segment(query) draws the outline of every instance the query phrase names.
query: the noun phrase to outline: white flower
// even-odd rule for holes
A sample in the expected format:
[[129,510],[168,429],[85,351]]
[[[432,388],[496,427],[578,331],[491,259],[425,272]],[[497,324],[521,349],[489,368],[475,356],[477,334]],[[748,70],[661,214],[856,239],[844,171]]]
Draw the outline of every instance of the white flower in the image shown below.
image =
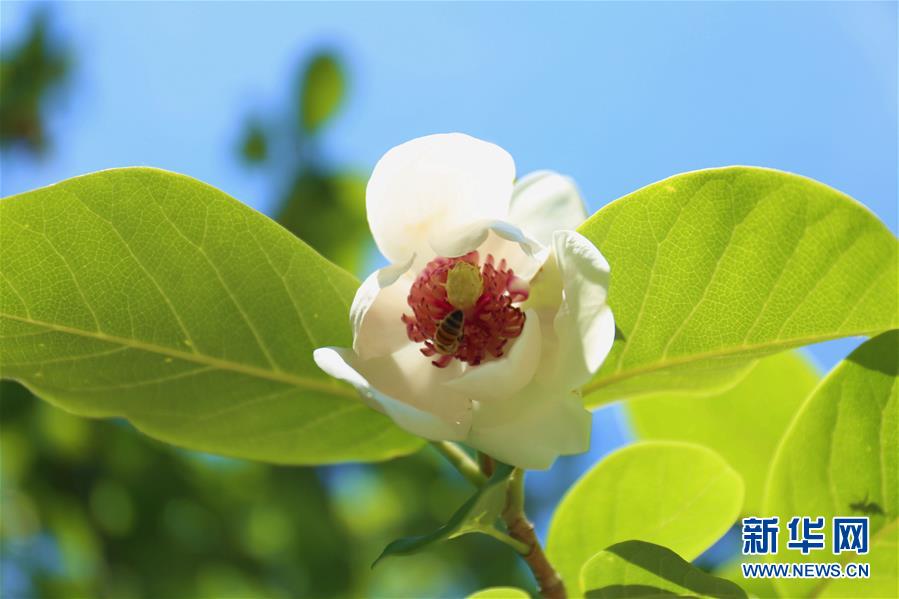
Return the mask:
[[379,249],[392,264],[370,275],[358,290],[350,314],[354,335],[353,349],[319,348],[313,356],[321,369],[355,386],[365,400],[405,429],[430,440],[459,440],[504,462],[528,469],[547,469],[558,455],[584,452],[589,446],[591,416],[583,407],[578,390],[598,368],[612,347],[615,326],[607,300],[609,266],[596,247],[574,230],[585,218],[584,206],[572,181],[552,172],[536,172],[516,182],[513,158],[498,146],[461,134],[442,134],[415,139],[390,150],[377,164],[367,186],[368,221]]

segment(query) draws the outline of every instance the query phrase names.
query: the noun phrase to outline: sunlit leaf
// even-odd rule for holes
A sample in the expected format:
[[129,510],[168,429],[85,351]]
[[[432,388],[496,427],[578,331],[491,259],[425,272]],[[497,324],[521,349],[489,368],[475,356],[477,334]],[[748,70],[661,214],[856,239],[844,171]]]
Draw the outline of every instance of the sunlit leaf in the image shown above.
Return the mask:
[[435,543],[473,532],[484,532],[488,534],[492,531],[505,504],[508,481],[514,467],[501,463],[497,463],[496,469],[488,481],[481,487],[459,508],[443,526],[426,535],[401,538],[390,543],[372,565],[373,567],[388,556],[405,555],[418,552]]
[[612,598],[682,597],[715,598],[746,598],[746,593],[733,582],[713,576],[695,567],[671,550],[656,544],[633,540],[615,544],[592,557],[581,570],[581,588],[585,589],[586,597],[591,599]]
[[765,479],[775,450],[792,417],[820,378],[814,368],[800,353],[787,352],[760,359],[736,386],[728,391],[701,396],[678,396],[671,393],[632,400],[625,405],[635,431],[639,438],[677,440],[694,442],[715,450],[741,474],[746,486],[743,513],[756,514],[761,512]]
[[[899,510],[899,387],[899,331],[891,331],[866,342],[832,370],[803,405],[787,431],[775,456],[768,481],[765,504],[767,514],[780,517],[779,551],[773,559],[784,562],[852,560],[866,561],[853,553],[836,556],[832,554],[831,517],[869,515],[871,536],[888,526],[894,527],[892,538],[884,541],[895,552],[895,524]],[[788,549],[786,524],[794,516],[825,517],[825,550],[811,552],[805,556],[799,551]],[[853,596],[869,596],[870,589],[891,587],[897,589],[895,558],[892,570],[872,568],[870,580],[853,585]],[[812,591],[821,581],[797,579],[777,579],[777,586],[784,596],[798,596]]]
[[605,206],[578,229],[598,246],[610,262],[612,275],[609,299],[619,331],[612,352],[586,390],[587,404],[596,405],[612,400],[660,391],[720,387],[741,372],[748,360],[785,349],[839,337],[875,335],[897,325],[897,240],[869,210],[845,194],[806,178],[767,169],[734,167],[681,174],[646,187]]
[[848,597],[878,599],[899,596],[899,527],[895,519],[883,527],[871,538],[869,554],[852,559],[850,561],[869,563],[871,574],[870,579],[844,578],[824,581],[817,596],[832,599],[842,599]]
[[634,444],[611,454],[580,479],[568,492],[555,512],[550,526],[547,551],[550,559],[571,589],[577,588],[580,569],[592,556],[613,544],[628,540],[639,540],[667,546],[686,559],[694,559],[726,532],[738,516],[743,498],[743,484],[738,473],[713,451],[697,445],[685,443],[652,441]]
[[421,442],[399,430],[386,418],[365,406],[351,390],[327,378],[312,362],[314,347],[349,344],[348,307],[358,282],[269,219],[215,189],[187,177],[153,169],[131,168],[94,173],[0,201],[2,225],[0,296],[0,361],[3,377],[19,380],[41,397],[72,412],[93,417],[124,416],[149,435],[182,446],[222,454],[281,463],[313,463],[384,459],[415,450]]
[[305,131],[314,133],[332,116],[339,106],[343,97],[345,84],[342,68],[337,58],[329,53],[320,53],[313,57],[306,67],[302,75],[301,100],[301,122]]

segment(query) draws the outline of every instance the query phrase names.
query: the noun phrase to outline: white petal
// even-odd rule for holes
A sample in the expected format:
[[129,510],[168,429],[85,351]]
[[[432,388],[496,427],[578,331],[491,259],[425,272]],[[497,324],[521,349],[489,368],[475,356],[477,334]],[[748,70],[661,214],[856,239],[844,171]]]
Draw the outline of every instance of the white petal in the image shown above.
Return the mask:
[[610,351],[614,339],[615,329],[614,319],[607,301],[610,273],[609,265],[598,249],[588,240],[578,233],[571,231],[560,231],[553,234],[553,250],[561,275],[563,287],[563,298],[555,317],[554,325],[558,346],[557,353],[558,359],[550,386],[562,385],[569,389],[575,389],[586,383],[598,369]]
[[483,262],[488,254],[493,255],[497,263],[504,258],[508,267],[512,269],[518,277],[528,280],[534,275],[549,253],[547,248],[528,236],[517,227],[507,222],[495,220],[483,220],[436,233],[430,240],[430,249],[438,256],[460,256],[477,249]]
[[459,133],[425,136],[390,149],[377,164],[367,185],[366,204],[369,224],[376,243],[382,254],[392,262],[404,262],[412,253],[421,253],[429,238],[435,231],[450,229],[478,220],[504,218],[508,212],[515,172],[513,159],[505,150],[493,144]]
[[509,220],[544,245],[549,245],[552,240],[552,233],[558,230],[575,230],[587,217],[585,206],[578,189],[572,179],[550,171],[536,171],[516,182],[510,207]]
[[364,360],[392,353],[408,343],[405,324],[401,321],[402,313],[411,311],[407,303],[407,299],[412,282],[411,276],[404,277],[408,272],[414,259],[413,255],[405,264],[392,265],[372,273],[362,284],[356,293],[350,312],[350,318],[353,329],[353,350]]
[[414,434],[432,440],[463,440],[470,428],[471,402],[457,394],[439,389],[429,377],[427,371],[420,373],[416,367],[426,365],[434,371],[439,370],[418,354],[419,360],[411,360],[409,355],[403,351],[394,356],[362,362],[350,349],[325,347],[314,350],[314,359],[317,365],[328,374],[353,385],[369,405],[389,416],[397,425]]
[[463,375],[444,384],[451,388],[465,394],[475,400],[486,401],[500,399],[515,394],[532,380],[540,359],[541,347],[541,330],[539,318],[535,311],[527,311],[524,327],[520,336],[512,341],[510,349],[502,358],[474,367],[469,367]]
[[538,385],[531,385],[518,393],[500,402],[482,403],[476,407],[467,443],[501,461],[526,469],[548,469],[559,455],[579,453],[588,450],[590,443],[591,415],[583,406],[579,393],[553,391]]

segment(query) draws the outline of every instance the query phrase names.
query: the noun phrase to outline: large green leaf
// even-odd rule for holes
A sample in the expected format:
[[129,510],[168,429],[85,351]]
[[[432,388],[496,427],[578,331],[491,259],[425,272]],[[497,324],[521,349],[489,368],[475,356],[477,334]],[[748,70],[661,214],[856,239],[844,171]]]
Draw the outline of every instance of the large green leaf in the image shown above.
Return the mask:
[[713,451],[695,444],[653,441],[634,444],[609,455],[576,483],[563,499],[554,515],[550,526],[547,551],[550,560],[557,568],[570,589],[576,589],[580,569],[588,559],[612,544],[629,540],[641,540],[669,547],[687,560],[695,558],[726,532],[738,516],[743,501],[743,484],[738,473]]
[[[869,515],[871,536],[890,525],[894,533],[899,509],[899,358],[899,331],[891,331],[866,342],[830,372],[803,405],[786,433],[774,458],[766,489],[766,513],[780,518],[779,550],[774,559],[783,562],[834,561],[830,525],[832,516]],[[794,516],[825,517],[825,550],[813,551],[806,556],[797,550],[787,549],[786,523]],[[853,596],[867,596],[871,588],[897,587],[896,572],[872,567],[871,580],[855,580]],[[789,597],[808,594],[820,581],[796,579],[778,579],[777,585],[782,594]],[[856,554],[841,554],[853,561],[867,561]],[[895,567],[895,535],[891,540]],[[877,548],[871,548],[872,559]]]
[[854,578],[831,579],[823,582],[818,597],[833,599],[843,599],[847,597],[877,599],[899,597],[899,537],[899,528],[895,519],[880,529],[870,540],[870,551],[868,555],[852,558],[851,561],[870,564],[871,579],[862,580]]
[[313,363],[312,352],[317,346],[349,343],[348,307],[357,284],[352,276],[334,266],[274,222],[215,189],[186,177],[153,169],[131,168],[94,173],[0,201],[0,266],[0,363],[3,377],[19,380],[41,397],[72,412],[93,417],[124,416],[150,436],[194,449],[280,463],[313,463],[384,459],[416,449],[420,442],[399,430],[388,419],[366,407],[350,389],[327,378]]
[[678,396],[671,393],[632,400],[625,405],[635,430],[639,438],[691,441],[713,449],[740,473],[746,486],[743,514],[759,514],[762,509],[762,499],[765,481],[774,452],[785,430],[802,402],[812,390],[820,377],[807,359],[797,352],[786,352],[758,360],[744,378],[730,390],[705,396]]
[[450,518],[445,524],[434,531],[425,535],[401,538],[389,543],[372,565],[373,567],[387,557],[397,555],[406,555],[418,552],[437,542],[454,538],[465,534],[478,532],[494,536],[496,531],[495,525],[506,503],[506,495],[509,479],[514,469],[512,466],[498,462],[492,475]]
[[581,569],[581,588],[585,589],[586,598],[595,599],[608,598],[669,597],[728,598],[745,599],[747,595],[736,583],[711,575],[698,569],[669,549],[655,544],[632,540],[615,544],[594,556]]
[[686,173],[655,183],[607,205],[578,229],[598,246],[610,262],[612,275],[609,300],[620,332],[611,353],[593,380],[584,388],[588,403],[594,405],[631,396],[671,389],[720,387],[751,359],[789,348],[845,336],[874,335],[897,326],[897,240],[884,225],[862,205],[847,196],[817,182],[791,174],[759,168],[735,167]]

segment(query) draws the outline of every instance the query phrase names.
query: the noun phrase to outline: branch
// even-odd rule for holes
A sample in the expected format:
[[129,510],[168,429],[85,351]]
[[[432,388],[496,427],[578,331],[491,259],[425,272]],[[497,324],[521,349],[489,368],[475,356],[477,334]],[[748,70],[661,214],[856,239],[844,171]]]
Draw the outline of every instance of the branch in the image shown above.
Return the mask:
[[524,510],[524,471],[516,469],[512,475],[508,489],[507,505],[502,515],[511,537],[524,543],[529,549],[523,557],[536,579],[541,595],[546,599],[567,599],[567,594],[563,581],[547,558],[535,534],[533,524],[528,520]]

